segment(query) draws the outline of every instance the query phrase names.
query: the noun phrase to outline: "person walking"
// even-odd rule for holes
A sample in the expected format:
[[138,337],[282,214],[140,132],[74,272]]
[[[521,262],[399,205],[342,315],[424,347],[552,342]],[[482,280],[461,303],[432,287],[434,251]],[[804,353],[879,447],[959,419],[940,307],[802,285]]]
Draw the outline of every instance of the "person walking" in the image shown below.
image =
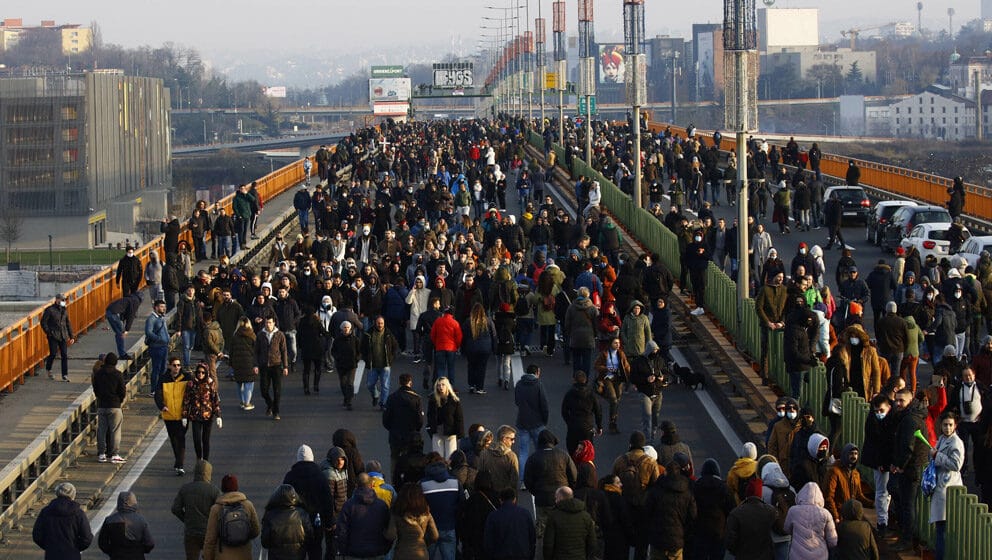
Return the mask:
[[261,521],[261,545],[268,553],[269,560],[303,560],[307,554],[306,544],[312,537],[314,529],[295,489],[290,484],[280,484],[270,497]]
[[589,558],[597,551],[597,541],[594,521],[585,508],[585,504],[574,498],[573,492],[569,487],[563,486],[555,491],[555,506],[549,513],[543,541],[543,559],[548,560],[567,560]]
[[311,371],[313,375],[313,391],[319,393],[319,383],[324,366],[324,360],[330,336],[329,332],[325,329],[317,311],[309,308],[303,315],[298,328],[299,358],[303,363],[303,372],[302,379],[304,395],[311,395]]
[[339,328],[340,332],[334,339],[330,351],[334,361],[336,371],[338,375],[345,409],[350,411],[354,408],[352,402],[355,394],[354,381],[359,361],[362,357],[360,349],[360,339],[354,332],[355,328],[351,321],[341,321]]
[[447,377],[454,388],[455,360],[455,353],[462,347],[463,333],[462,328],[453,316],[453,309],[449,306],[443,309],[443,313],[433,324],[430,330],[430,338],[434,352],[435,378]]
[[141,282],[143,268],[140,258],[135,255],[135,251],[133,247],[128,245],[124,256],[117,263],[115,278],[117,285],[122,291],[122,295],[125,297],[137,291]]
[[169,366],[161,378],[159,387],[155,390],[155,403],[165,424],[174,456],[174,469],[178,477],[185,475],[184,464],[187,428],[183,423],[185,392],[189,381],[183,373],[181,359],[174,357],[169,360]]
[[619,338],[613,338],[610,342],[609,347],[599,354],[593,365],[597,373],[597,378],[595,384],[597,394],[601,395],[609,403],[609,434],[620,434],[618,426],[619,401],[623,392],[623,387],[629,383],[629,377],[631,366],[625,353],[621,348],[621,342]]
[[392,544],[384,535],[389,525],[390,516],[389,505],[377,496],[372,477],[366,473],[360,473],[357,478],[357,489],[344,505],[336,520],[336,544],[337,552],[346,558],[363,559],[371,559],[382,558],[389,550]]
[[195,344],[197,332],[202,329],[203,323],[202,310],[196,298],[196,285],[190,284],[185,289],[176,307],[177,326],[181,335],[183,367],[189,367],[191,354]]
[[197,458],[209,460],[211,431],[214,424],[221,430],[223,424],[221,415],[220,402],[215,380],[211,378],[206,364],[202,362],[196,366],[193,378],[186,388],[183,403],[183,428],[187,427],[188,423],[193,423],[191,428],[194,447]]
[[438,540],[428,547],[431,557],[443,560],[455,560],[457,547],[456,530],[457,513],[463,507],[467,496],[465,491],[458,479],[449,473],[446,460],[432,452],[431,458],[425,468],[425,477],[419,482],[423,491],[439,534]]
[[[282,483],[291,487],[298,498],[298,506],[303,509],[307,524],[313,528],[301,544],[307,555],[312,558],[320,558],[326,533],[332,530],[335,517],[333,513],[333,500],[331,486],[320,465],[315,462],[312,449],[303,443],[297,450],[296,461],[285,475]],[[328,542],[328,554],[333,554],[332,542]]]
[[138,501],[133,492],[124,491],[119,493],[115,512],[106,518],[99,532],[98,547],[113,560],[143,560],[156,546],[146,519],[138,511]]
[[221,494],[221,490],[211,483],[212,471],[212,466],[208,461],[201,459],[196,462],[194,473],[194,480],[183,485],[178,492],[173,502],[171,509],[172,514],[183,523],[184,546],[186,560],[199,560],[203,549],[208,519],[211,508]]
[[598,315],[598,311],[589,298],[590,290],[584,286],[578,289],[578,296],[567,308],[562,328],[564,337],[568,341],[573,373],[580,371],[587,373],[591,371],[591,354],[595,346],[595,325]]
[[49,379],[54,379],[52,368],[57,352],[61,360],[61,380],[69,383],[67,348],[75,342],[71,323],[68,314],[66,296],[62,294],[57,294],[53,303],[46,308],[42,315],[41,322],[42,329],[46,336],[49,347],[49,355],[45,361],[45,368]]
[[118,361],[116,354],[110,352],[104,358],[102,367],[93,374],[92,379],[93,392],[96,398],[98,422],[97,433],[98,462],[105,463],[109,461],[116,464],[121,464],[127,461],[120,456],[120,445],[123,420],[122,405],[126,395],[126,387],[121,372],[116,368]]
[[242,317],[230,341],[226,343],[228,350],[229,360],[233,373],[233,379],[238,385],[238,390],[241,410],[250,411],[256,407],[251,403],[255,384],[259,376],[258,372],[255,348],[257,338],[248,318]]
[[93,536],[86,514],[75,500],[77,490],[71,483],[61,482],[55,488],[55,498],[42,509],[37,517],[32,530],[32,538],[35,544],[45,552],[44,560],[80,560],[82,552],[92,544]]
[[386,532],[386,539],[394,541],[393,558],[407,560],[429,560],[428,545],[438,541],[439,534],[423,491],[419,484],[407,484],[400,489],[398,494],[392,505],[390,522]]
[[385,399],[389,396],[390,385],[391,367],[399,350],[399,345],[395,336],[386,326],[385,319],[382,315],[375,317],[371,329],[362,336],[361,354],[366,364],[367,381],[366,385],[370,393],[373,407],[379,406],[382,410],[385,406]]
[[153,311],[145,321],[145,342],[148,346],[148,351],[152,362],[151,375],[151,391],[154,392],[159,383],[159,377],[165,372],[171,338],[165,317],[166,305],[164,300],[158,299],[153,302]]
[[512,426],[502,425],[498,430],[490,446],[482,450],[478,458],[477,466],[479,473],[488,472],[492,478],[494,490],[499,493],[505,488],[515,489],[519,488],[519,464],[517,456],[513,451],[512,447],[516,439],[516,431]]
[[529,364],[524,374],[514,388],[514,399],[517,410],[517,415],[515,425],[517,432],[519,461],[522,467],[521,478],[525,479],[526,464],[531,451],[532,444],[538,450],[538,437],[549,423],[550,410],[546,393],[540,380],[541,370],[537,364]]
[[453,391],[447,378],[441,377],[435,382],[433,394],[428,401],[427,420],[427,431],[431,438],[433,450],[439,453],[443,459],[448,460],[453,452],[457,449],[457,442],[464,434],[462,405],[457,395]]
[[266,415],[271,417],[276,421],[280,420],[280,407],[282,383],[282,377],[288,376],[288,356],[285,336],[276,327],[275,318],[269,316],[265,321],[265,325],[262,331],[257,334],[255,341],[255,357],[256,365],[253,372],[259,376],[261,384],[261,392],[267,406]]
[[663,353],[656,342],[648,339],[643,354],[635,356],[631,363],[630,380],[641,395],[641,432],[654,441],[656,432],[660,427],[660,416],[662,401],[662,390],[664,383],[663,362],[664,358]]
[[572,458],[564,451],[557,448],[558,438],[549,430],[545,429],[540,432],[537,442],[537,451],[529,457],[523,468],[525,475],[523,479],[525,486],[535,499],[536,527],[538,539],[543,537],[549,514],[555,506],[555,494],[558,488],[566,486],[571,488],[576,485],[578,478],[577,468]]
[[497,335],[494,323],[488,316],[482,304],[476,302],[472,308],[469,317],[460,328],[463,334],[461,348],[467,360],[467,379],[470,393],[482,395],[486,394],[485,387],[485,376],[489,358],[496,350]]
[[561,406],[561,414],[567,428],[566,439],[566,446],[569,453],[574,453],[580,442],[587,440],[591,441],[595,435],[602,435],[602,412],[599,403],[594,394],[587,386],[587,377],[585,371],[574,371],[573,376],[573,386],[565,393]]
[[114,334],[119,359],[132,359],[125,347],[125,338],[132,327],[135,318],[143,300],[143,292],[138,291],[126,297],[120,298],[110,303],[106,308],[105,315],[108,325]]
[[[400,456],[409,448],[412,442],[420,440],[420,432],[424,424],[424,415],[420,396],[413,389],[413,376],[405,373],[399,376],[400,388],[388,397],[382,417],[382,424],[389,434],[388,439],[390,450],[390,472],[395,473]],[[396,478],[391,481],[396,484]]]
[[255,507],[239,489],[238,477],[228,473],[222,480],[221,487],[222,493],[210,509],[204,541],[203,560],[252,560],[252,542],[260,533],[260,522]]

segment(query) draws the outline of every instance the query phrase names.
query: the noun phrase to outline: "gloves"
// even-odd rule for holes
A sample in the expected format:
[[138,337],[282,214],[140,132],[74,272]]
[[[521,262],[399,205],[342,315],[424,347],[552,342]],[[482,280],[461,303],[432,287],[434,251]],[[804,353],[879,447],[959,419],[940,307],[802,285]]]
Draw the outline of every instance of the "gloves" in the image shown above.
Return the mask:
[[218,429],[222,429],[222,418],[218,416],[216,419],[216,425]]
[[188,419],[186,418],[184,418],[181,420],[183,428],[186,428],[188,424]]

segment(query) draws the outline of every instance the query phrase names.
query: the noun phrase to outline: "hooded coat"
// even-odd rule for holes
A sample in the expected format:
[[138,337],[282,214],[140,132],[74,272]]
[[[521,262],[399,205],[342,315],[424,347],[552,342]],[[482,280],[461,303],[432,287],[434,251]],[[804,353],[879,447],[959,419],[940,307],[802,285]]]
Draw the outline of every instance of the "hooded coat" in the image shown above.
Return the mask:
[[[809,438],[806,444],[806,454],[800,461],[793,461],[794,467],[789,479],[795,486],[802,487],[809,482],[814,482],[822,489],[826,474],[826,457],[820,458],[818,454],[820,444],[827,441],[829,456],[829,441],[823,434],[813,433]],[[820,498],[820,505],[823,506],[822,492]]]
[[113,560],[143,560],[147,554],[153,550],[155,544],[150,532],[147,521],[138,512],[138,504],[136,496],[130,491],[119,493],[116,511],[105,520],[99,534],[99,548]]
[[306,544],[311,539],[314,529],[311,523],[310,517],[304,509],[296,491],[289,484],[282,484],[277,488],[268,501],[261,523],[261,546],[268,550],[268,559],[273,560],[302,560],[306,554]]
[[746,499],[736,508],[731,512],[727,519],[725,542],[727,551],[734,555],[735,560],[773,560],[773,552],[772,529],[776,519],[776,509],[753,496]]
[[647,492],[644,511],[649,529],[648,540],[654,550],[668,552],[674,552],[684,549],[689,530],[696,525],[697,511],[697,504],[691,491],[689,478],[677,471],[671,471],[668,475],[658,480]]
[[860,451],[856,445],[849,443],[842,448],[840,457],[828,471],[823,486],[825,493],[825,507],[838,523],[841,518],[841,508],[848,500],[853,499],[859,501],[866,507],[873,507],[873,501],[867,498],[862,491],[861,477],[855,465],[844,464],[848,456],[854,449]]
[[766,464],[761,470],[762,486],[762,501],[776,509],[775,529],[772,535],[772,541],[776,543],[788,542],[792,539],[783,529],[784,522],[788,511],[795,504],[796,494],[778,463],[771,462]]
[[384,535],[389,523],[390,515],[388,505],[378,497],[372,488],[359,487],[344,505],[337,519],[336,530],[337,551],[347,557],[356,557],[360,558],[382,556],[388,551],[392,544]]
[[538,449],[530,455],[524,468],[524,484],[533,495],[537,507],[552,507],[555,502],[555,491],[560,487],[564,486],[575,487],[578,475],[576,466],[568,453],[556,447],[558,440],[550,431],[545,429],[539,435],[537,443]]
[[479,472],[489,472],[492,477],[494,490],[498,493],[507,488],[515,490],[519,488],[519,474],[520,470],[517,455],[511,448],[505,447],[495,438],[492,444],[481,452],[478,458],[477,467]]
[[841,508],[842,521],[837,525],[837,546],[835,550],[836,558],[846,560],[878,560],[880,556],[875,536],[870,523],[864,519],[862,503],[852,499],[844,503]]
[[81,551],[85,550],[91,545],[93,537],[87,516],[76,501],[64,496],[58,496],[41,510],[35,522],[32,533],[33,539],[36,545],[45,550],[45,560],[76,560],[81,558]]
[[829,554],[829,550],[837,545],[838,539],[833,518],[823,506],[824,502],[822,492],[815,482],[807,482],[799,492],[796,505],[789,509],[784,525],[784,530],[793,536],[789,552],[789,560],[826,560]]
[[[348,461],[346,452],[340,447],[334,446],[329,449],[325,458],[319,465],[323,478],[322,493],[325,488],[330,491],[327,495],[329,508],[326,514],[322,514],[323,519],[336,519],[348,498]],[[338,469],[334,466],[339,458],[345,458],[345,464],[342,469]]]
[[692,491],[697,506],[697,518],[693,530],[694,538],[698,545],[708,541],[724,542],[727,519],[732,510],[736,507],[736,501],[726,483],[721,479],[719,464],[713,459],[706,459],[701,470],[701,476],[693,482]]
[[[849,349],[849,342],[851,338],[858,338],[863,347],[861,353],[861,374],[865,394],[860,395],[863,399],[869,400],[881,391],[882,385],[888,380],[883,378],[879,355],[874,347],[868,344],[870,337],[862,326],[854,324],[846,328],[839,337],[839,342],[836,348],[836,352],[850,378],[851,368],[851,353]],[[849,379],[848,386],[854,386]]]
[[[620,331],[620,336],[623,350],[629,355],[635,356],[643,354],[647,342],[652,340],[651,324],[647,314],[648,309],[640,300],[634,300],[628,305],[627,312],[623,319]],[[635,306],[641,306],[641,313],[635,316],[632,311]]]
[[184,525],[184,536],[194,538],[202,538],[206,535],[207,521],[211,508],[221,494],[220,489],[211,483],[212,466],[208,461],[201,459],[196,462],[193,482],[186,483],[180,489],[173,502],[171,511]]
[[573,349],[592,350],[595,346],[595,325],[598,311],[589,298],[577,297],[568,308],[566,312],[563,327],[569,341],[569,346]]
[[[319,513],[322,519],[333,519],[331,495],[326,478],[319,465],[314,462],[312,453],[307,446],[302,446],[297,454],[297,460],[286,474],[281,484],[291,485],[298,497],[299,505],[309,514],[311,521]],[[304,447],[310,452],[304,457]]]
[[332,444],[342,449],[347,457],[346,468],[348,472],[348,497],[352,495],[356,487],[358,474],[365,472],[364,461],[362,456],[357,446],[357,437],[349,430],[344,428],[340,428],[332,434]]

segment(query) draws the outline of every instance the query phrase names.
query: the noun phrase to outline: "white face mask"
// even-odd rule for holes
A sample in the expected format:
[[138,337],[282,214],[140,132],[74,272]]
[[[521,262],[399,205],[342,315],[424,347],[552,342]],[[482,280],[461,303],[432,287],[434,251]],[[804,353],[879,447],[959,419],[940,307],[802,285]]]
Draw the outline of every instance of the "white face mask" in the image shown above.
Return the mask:
[[363,228],[363,232],[365,235],[369,235],[370,233],[370,228]]
[[696,242],[701,242],[702,238],[701,236],[697,236],[694,238]]
[[798,417],[798,413],[793,411],[790,411],[786,413],[786,417],[790,420],[794,420]]
[[128,257],[132,257],[134,256],[134,252],[132,251],[127,251],[127,255]]
[[782,418],[786,416],[786,412],[784,411],[777,411],[777,416],[780,418]]
[[67,303],[66,301],[60,301],[59,304],[62,307],[66,307]]
[[955,298],[961,298],[962,296],[962,292],[960,291],[955,291],[954,294]]
[[874,414],[878,420],[882,420],[886,417],[887,413],[878,412]]
[[853,338],[850,338],[850,343],[855,346],[859,345],[860,343],[860,339],[855,337],[851,337]]
[[804,248],[799,250],[801,255],[805,255],[807,252],[808,251]]

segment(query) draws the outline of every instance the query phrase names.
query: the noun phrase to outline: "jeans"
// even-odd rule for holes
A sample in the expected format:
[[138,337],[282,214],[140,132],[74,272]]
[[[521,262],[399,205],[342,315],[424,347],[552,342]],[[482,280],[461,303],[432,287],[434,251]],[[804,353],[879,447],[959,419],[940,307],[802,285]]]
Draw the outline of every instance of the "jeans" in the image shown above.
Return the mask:
[[235,217],[235,224],[236,232],[238,239],[239,247],[245,247],[246,244],[251,222],[251,218]]
[[811,209],[799,210],[800,223],[799,225],[803,227],[809,228],[811,224]]
[[281,367],[277,364],[276,366],[259,367],[260,373],[261,393],[268,408],[273,415],[278,415],[281,396],[282,374]]
[[469,387],[474,387],[478,389],[484,389],[486,372],[488,361],[490,354],[487,352],[470,352],[466,354],[468,367],[467,368],[467,379]]
[[253,393],[255,382],[246,382],[244,383],[240,383],[238,390],[241,403],[246,404],[250,404]]
[[582,371],[588,374],[590,373],[591,363],[591,355],[592,349],[578,348],[572,348],[571,351],[573,373],[576,371]]
[[289,365],[291,367],[296,363],[298,354],[297,347],[297,330],[284,330],[283,333],[286,340],[287,350]]
[[184,464],[187,428],[183,426],[181,420],[166,420],[165,424],[170,442],[171,447],[174,455],[174,468],[182,468]]
[[504,381],[513,386],[512,361],[512,354],[498,355],[498,365],[499,367],[498,372],[499,380]]
[[456,538],[454,529],[438,530],[439,536],[437,541],[428,547],[429,555],[431,559],[444,560],[455,560],[456,556]]
[[650,442],[656,429],[660,428],[660,416],[662,401],[662,396],[660,393],[653,397],[642,394],[642,401],[641,416],[642,430]]
[[956,357],[960,360],[966,348],[966,332],[956,333],[955,336]]
[[217,236],[217,256],[224,255],[231,256],[233,255],[232,246],[232,236]]
[[189,366],[191,357],[192,350],[195,344],[196,336],[196,330],[183,330],[181,334],[183,350],[182,354],[183,366]]
[[156,391],[158,386],[160,377],[165,373],[167,358],[169,349],[167,345],[161,345],[159,346],[153,346],[148,348],[148,352],[150,356],[152,364],[151,375],[151,382],[152,392]]
[[356,368],[353,368],[345,370],[338,369],[339,382],[343,398],[344,403],[349,406],[352,401],[354,396],[354,381],[356,373]]
[[943,560],[944,556],[947,520],[943,521],[939,521],[935,522],[935,560]]
[[45,366],[46,370],[50,373],[57,353],[60,355],[61,361],[61,372],[62,378],[67,379],[68,375],[67,349],[68,343],[64,340],[60,341],[50,337],[48,339],[50,354],[46,359]]
[[105,315],[108,325],[115,335],[115,340],[119,357],[124,356],[127,352],[125,347],[124,330],[124,324],[119,315],[108,312]]
[[301,230],[302,231],[308,231],[309,225],[309,210],[297,210],[297,213]]
[[391,367],[383,368],[367,368],[368,375],[366,384],[369,391],[373,397],[379,401],[380,406],[384,406],[384,402],[390,393],[390,383]]
[[447,377],[451,383],[453,388],[455,385],[454,381],[455,365],[455,352],[451,351],[442,351],[436,350],[434,354],[435,374],[435,378]]
[[805,371],[790,371],[788,374],[790,382],[790,396],[797,400],[800,398],[802,384]]
[[889,509],[891,498],[887,488],[890,476],[889,472],[884,472],[876,469],[872,471],[874,475],[875,493],[874,502],[878,525],[888,525]]
[[99,455],[116,455],[120,453],[121,430],[123,419],[122,408],[98,408],[97,413],[98,418],[97,445]]
[[302,379],[304,391],[306,394],[310,389],[310,381],[311,369],[313,372],[313,387],[316,392],[319,392],[319,388],[320,378],[323,371],[323,364],[321,359],[303,359],[303,372]]
[[188,423],[192,426],[192,437],[196,456],[198,460],[201,459],[209,461],[210,447],[210,436],[214,422],[211,420],[205,421],[195,420]]
[[519,460],[518,462],[520,469],[520,480],[524,480],[524,471],[527,460],[531,453],[531,445],[537,451],[538,439],[538,435],[547,427],[543,425],[530,429],[525,429],[518,426],[516,435],[517,439],[517,451]]
[[916,535],[916,503],[920,488],[920,468],[911,465],[908,470],[893,476],[899,496],[899,516],[901,536],[904,540],[909,541]]

